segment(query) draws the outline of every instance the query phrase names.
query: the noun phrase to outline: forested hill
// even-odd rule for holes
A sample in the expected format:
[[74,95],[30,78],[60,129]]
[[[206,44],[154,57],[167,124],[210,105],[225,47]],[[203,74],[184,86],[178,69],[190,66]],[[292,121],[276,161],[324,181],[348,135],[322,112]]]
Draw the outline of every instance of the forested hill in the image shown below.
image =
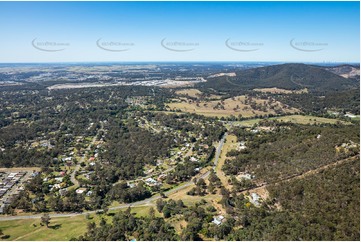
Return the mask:
[[292,90],[296,90],[306,88],[310,91],[335,91],[356,88],[359,86],[359,82],[355,79],[347,78],[342,77],[324,69],[324,68],[316,66],[303,64],[283,64],[281,65],[276,65],[249,69],[236,72],[236,76],[232,77],[226,76],[217,77],[213,78],[209,78],[207,83],[200,84],[201,86],[206,87],[213,88],[220,91],[235,90],[274,87]]

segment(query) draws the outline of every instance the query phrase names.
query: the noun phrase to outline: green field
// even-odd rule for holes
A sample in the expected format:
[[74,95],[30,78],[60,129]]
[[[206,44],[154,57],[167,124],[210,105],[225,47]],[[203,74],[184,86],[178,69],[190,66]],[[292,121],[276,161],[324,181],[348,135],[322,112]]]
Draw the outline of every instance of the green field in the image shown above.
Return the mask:
[[[7,221],[0,221],[0,228],[5,235],[11,236],[5,240],[38,240],[42,241],[49,240],[54,241],[65,240],[69,240],[72,238],[76,238],[82,235],[86,232],[88,222],[94,222],[98,223],[100,221],[101,217],[105,217],[108,221],[112,218],[110,216],[91,214],[90,219],[86,219],[85,215],[82,215],[70,217],[56,218],[52,218],[49,225],[49,228],[40,225],[40,218],[34,219],[27,219]],[[131,212],[136,214],[137,217],[148,216],[149,212],[150,206],[143,206],[141,207],[136,207],[132,208]],[[118,212],[112,210],[107,213],[110,215]],[[155,215],[160,217],[161,215],[157,210]],[[120,210],[126,210],[125,208]]]
[[11,236],[6,240],[69,240],[73,237],[77,237],[85,233],[88,221],[95,221],[99,220],[98,216],[92,215],[93,219],[87,220],[83,214],[79,216],[60,218],[52,218],[49,225],[49,228],[40,225],[40,219],[27,219],[23,220],[3,221],[0,222],[0,227],[5,235]]

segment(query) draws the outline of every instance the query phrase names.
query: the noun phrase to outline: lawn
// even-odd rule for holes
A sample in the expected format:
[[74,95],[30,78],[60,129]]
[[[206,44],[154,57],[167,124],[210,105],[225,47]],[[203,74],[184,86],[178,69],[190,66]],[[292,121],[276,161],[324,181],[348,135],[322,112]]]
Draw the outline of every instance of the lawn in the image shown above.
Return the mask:
[[[132,213],[135,213],[135,216],[138,217],[148,217],[149,215],[149,211],[152,206],[155,211],[155,216],[158,217],[162,217],[162,214],[158,212],[155,206],[156,205],[150,205],[148,206],[132,207],[131,210]],[[122,211],[127,210],[125,209],[121,209]]]
[[[0,227],[5,235],[10,235],[9,240],[69,240],[73,237],[77,237],[85,233],[87,224],[87,222],[91,220],[87,220],[84,215],[81,215],[73,217],[57,218],[52,218],[50,222],[49,228],[40,225],[40,219],[28,219],[22,220],[4,221],[0,221]],[[95,217],[93,220],[97,220],[96,216],[91,215]]]
[[181,199],[184,203],[187,206],[191,206],[198,202],[202,202],[200,201],[204,199],[210,203],[212,203],[212,200],[219,200],[221,197],[221,195],[215,194],[208,194],[204,196],[191,196],[186,193],[196,186],[193,183],[192,185],[184,188],[175,192],[170,195],[168,195],[168,198],[171,199],[176,200],[176,201]]

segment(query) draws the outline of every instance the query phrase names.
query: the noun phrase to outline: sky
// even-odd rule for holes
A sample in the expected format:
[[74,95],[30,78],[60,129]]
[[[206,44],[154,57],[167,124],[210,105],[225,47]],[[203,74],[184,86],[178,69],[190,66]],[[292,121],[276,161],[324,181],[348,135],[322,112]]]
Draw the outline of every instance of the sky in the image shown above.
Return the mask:
[[0,63],[49,62],[103,62],[186,61],[270,61],[293,62],[360,62],[360,2],[354,2],[0,2]]

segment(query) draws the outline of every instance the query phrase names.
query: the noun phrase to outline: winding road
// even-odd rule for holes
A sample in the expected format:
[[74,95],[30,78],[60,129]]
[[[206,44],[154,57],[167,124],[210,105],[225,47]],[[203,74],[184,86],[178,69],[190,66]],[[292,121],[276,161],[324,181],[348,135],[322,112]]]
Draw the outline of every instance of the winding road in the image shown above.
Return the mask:
[[[160,195],[156,195],[147,199],[127,204],[123,204],[118,206],[110,207],[109,210],[116,210],[124,208],[132,207],[149,206],[151,202],[155,201],[161,197]],[[31,215],[9,216],[0,216],[0,221],[5,221],[25,219],[39,219],[43,214],[37,214],[35,215]],[[93,214],[103,210],[95,210],[93,211],[89,211],[78,213],[52,213],[49,215],[53,218],[67,217],[71,217],[80,215]],[[222,150],[227,134],[225,133],[219,143],[216,152],[215,156],[213,169],[215,169],[219,159],[220,154]],[[164,193],[167,197],[181,190],[194,184],[191,180]],[[199,178],[205,179],[209,176],[210,172],[209,170],[203,174],[200,174]],[[88,148],[90,148],[90,145],[94,143],[95,136]],[[72,175],[76,173],[74,172]]]
[[[300,174],[287,177],[279,181],[275,182],[276,183],[302,178],[308,175],[314,174],[326,169],[337,166],[350,161],[355,160],[355,158],[359,158],[359,154],[355,156],[351,157],[341,160],[334,162]],[[134,207],[149,206],[151,202],[155,201],[161,197],[159,194],[150,198],[132,203],[119,205],[119,206],[110,207],[109,210],[116,210],[130,207]],[[5,221],[25,219],[39,219],[43,214],[37,214],[35,215],[8,216],[0,216],[0,221]],[[93,214],[103,210],[93,210],[95,211],[90,211],[79,213],[54,213],[50,214],[51,218],[67,217],[71,217],[80,215]],[[176,187],[169,191],[165,192],[166,195],[169,196],[177,192],[178,191],[190,186],[194,183],[190,181],[188,182]],[[214,162],[215,166],[217,164],[220,154],[224,144],[224,141],[228,133],[225,133],[220,142],[218,146]],[[243,191],[241,193],[250,192],[253,190],[267,186],[271,184],[261,184],[257,186]],[[200,175],[199,177],[204,179],[208,177],[211,171],[207,171],[206,173]]]

